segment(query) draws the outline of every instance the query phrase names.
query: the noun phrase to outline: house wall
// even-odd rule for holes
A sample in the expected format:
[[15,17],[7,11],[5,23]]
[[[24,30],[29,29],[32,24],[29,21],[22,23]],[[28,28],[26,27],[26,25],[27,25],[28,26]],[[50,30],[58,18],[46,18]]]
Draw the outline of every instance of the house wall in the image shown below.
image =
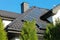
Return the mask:
[[3,20],[4,28],[9,24],[11,23],[11,21],[5,20]]
[[54,26],[56,22],[55,21],[59,18],[60,20],[60,10],[58,10],[56,14],[56,15],[53,16],[52,19]]

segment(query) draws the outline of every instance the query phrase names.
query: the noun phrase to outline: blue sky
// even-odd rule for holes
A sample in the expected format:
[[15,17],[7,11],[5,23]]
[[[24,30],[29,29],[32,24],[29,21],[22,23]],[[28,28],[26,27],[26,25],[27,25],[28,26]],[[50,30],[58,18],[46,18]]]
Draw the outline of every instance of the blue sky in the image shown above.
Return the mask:
[[4,10],[13,12],[20,13],[21,13],[21,7],[20,6],[22,5],[19,5],[23,2],[25,2],[29,3],[29,5],[30,7],[35,6],[42,8],[52,9],[55,5],[60,4],[60,0],[0,0],[0,10]]

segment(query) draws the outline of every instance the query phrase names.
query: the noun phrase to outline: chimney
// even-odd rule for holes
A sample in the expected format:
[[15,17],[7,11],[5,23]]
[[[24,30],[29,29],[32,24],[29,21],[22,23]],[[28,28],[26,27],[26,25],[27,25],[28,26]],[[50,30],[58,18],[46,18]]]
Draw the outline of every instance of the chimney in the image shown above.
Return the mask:
[[21,5],[21,13],[22,13],[26,12],[29,8],[29,4],[25,2],[24,1]]

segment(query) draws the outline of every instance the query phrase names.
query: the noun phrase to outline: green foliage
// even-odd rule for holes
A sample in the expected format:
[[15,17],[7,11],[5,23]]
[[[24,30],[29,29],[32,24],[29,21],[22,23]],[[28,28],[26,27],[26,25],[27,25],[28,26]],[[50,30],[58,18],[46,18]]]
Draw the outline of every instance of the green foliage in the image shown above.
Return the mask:
[[4,29],[2,19],[0,17],[0,40],[7,40],[7,34]]
[[51,24],[48,24],[46,30],[44,37],[45,40],[60,40],[60,21],[58,20],[56,20],[56,24],[55,25]]
[[38,40],[36,27],[35,22],[36,21],[28,21],[24,22],[22,29],[22,31],[20,37],[21,35],[20,40]]

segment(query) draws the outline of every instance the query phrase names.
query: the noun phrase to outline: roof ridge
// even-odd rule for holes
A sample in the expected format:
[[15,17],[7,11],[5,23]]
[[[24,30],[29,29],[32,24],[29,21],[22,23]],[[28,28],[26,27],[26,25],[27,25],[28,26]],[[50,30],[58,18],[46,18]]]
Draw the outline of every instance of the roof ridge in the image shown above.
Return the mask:
[[49,10],[49,9],[37,7],[38,6],[31,6],[34,8],[44,9]]

